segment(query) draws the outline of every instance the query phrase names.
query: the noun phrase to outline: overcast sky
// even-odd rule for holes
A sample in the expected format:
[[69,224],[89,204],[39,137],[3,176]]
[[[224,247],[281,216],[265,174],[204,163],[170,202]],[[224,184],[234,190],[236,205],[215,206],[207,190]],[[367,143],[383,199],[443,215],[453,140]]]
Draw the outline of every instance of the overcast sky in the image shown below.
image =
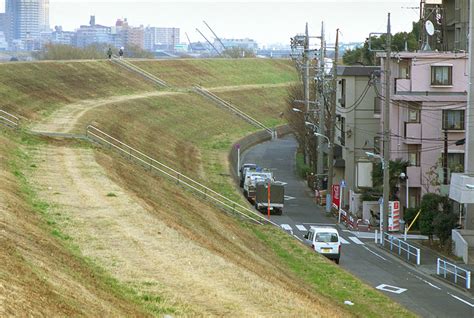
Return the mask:
[[143,0],[134,1],[118,0],[82,1],[74,0],[50,0],[50,26],[62,25],[65,30],[73,30],[82,24],[89,24],[89,15],[96,15],[96,23],[107,25],[114,25],[117,18],[128,18],[129,24],[137,26],[181,27],[181,42],[187,41],[183,32],[188,33],[192,41],[203,40],[194,28],[198,28],[209,38],[214,38],[201,20],[206,20],[219,37],[232,38],[252,38],[261,44],[278,43],[288,43],[291,36],[304,32],[305,21],[309,23],[310,34],[319,35],[321,22],[324,20],[326,27],[326,34],[330,41],[334,41],[336,28],[340,29],[342,42],[362,42],[370,32],[386,32],[387,13],[391,12],[392,32],[411,31],[411,22],[418,19],[418,10],[413,8],[419,6],[419,0],[367,0],[363,1],[339,0],[328,1],[318,0],[293,2],[289,1],[204,1],[193,0],[181,1]]

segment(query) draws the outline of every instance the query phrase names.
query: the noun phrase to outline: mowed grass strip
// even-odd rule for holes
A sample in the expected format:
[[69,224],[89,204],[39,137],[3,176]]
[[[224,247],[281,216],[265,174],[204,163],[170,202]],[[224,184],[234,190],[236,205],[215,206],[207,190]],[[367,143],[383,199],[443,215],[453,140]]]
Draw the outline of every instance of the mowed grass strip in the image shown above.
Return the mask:
[[288,89],[285,85],[278,87],[265,87],[237,90],[221,91],[215,92],[216,95],[229,102],[240,110],[254,118],[262,123],[266,126],[272,128],[276,126],[286,124],[286,121],[283,117],[283,113],[287,107],[286,100],[288,93]]
[[149,61],[141,60],[132,62],[136,65],[166,81],[169,84],[176,87],[190,87],[194,85],[200,85],[206,87],[231,86],[236,85],[263,84],[274,84],[292,82],[297,81],[297,73],[291,60],[281,59],[252,59],[194,59]]
[[0,64],[0,108],[32,120],[36,120],[49,114],[63,105],[82,100],[100,98],[116,95],[126,95],[138,92],[151,91],[157,88],[141,78],[109,62],[105,61],[69,62],[14,63]]

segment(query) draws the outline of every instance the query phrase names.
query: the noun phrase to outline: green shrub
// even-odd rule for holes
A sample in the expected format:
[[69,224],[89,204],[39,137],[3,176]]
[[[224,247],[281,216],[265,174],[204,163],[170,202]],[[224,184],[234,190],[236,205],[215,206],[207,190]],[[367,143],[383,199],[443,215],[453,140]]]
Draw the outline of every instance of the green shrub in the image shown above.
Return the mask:
[[304,162],[304,154],[300,153],[297,153],[296,158],[296,167],[297,173],[300,177],[305,178],[311,172],[311,168]]

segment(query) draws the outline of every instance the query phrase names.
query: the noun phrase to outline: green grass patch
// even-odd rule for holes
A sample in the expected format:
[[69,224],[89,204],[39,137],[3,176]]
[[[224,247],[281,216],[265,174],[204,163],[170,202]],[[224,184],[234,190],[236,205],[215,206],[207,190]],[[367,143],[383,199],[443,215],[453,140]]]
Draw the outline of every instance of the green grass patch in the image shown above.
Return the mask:
[[111,192],[106,195],[108,197],[117,197],[117,195],[115,193]]
[[296,169],[298,176],[300,176],[302,178],[306,178],[306,177],[311,170],[311,169],[304,161],[304,154],[300,153],[297,153],[296,156]]
[[184,60],[142,61],[135,61],[134,64],[159,77],[175,87],[189,87],[195,85],[200,85],[206,87],[226,86],[256,84],[277,84],[297,81],[298,78],[294,66],[290,60],[278,59],[189,59]]

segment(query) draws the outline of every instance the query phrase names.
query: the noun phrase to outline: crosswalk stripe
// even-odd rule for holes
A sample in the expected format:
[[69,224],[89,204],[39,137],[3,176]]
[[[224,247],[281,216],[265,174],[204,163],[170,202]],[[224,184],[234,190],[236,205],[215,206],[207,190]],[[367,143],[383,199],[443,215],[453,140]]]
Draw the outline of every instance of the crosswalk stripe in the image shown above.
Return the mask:
[[349,239],[353,241],[355,243],[360,245],[364,245],[365,244],[356,237],[349,237]]
[[283,230],[288,231],[291,233],[293,233],[292,228],[289,224],[282,224],[280,225]]
[[349,244],[351,243],[346,240],[341,236],[340,235],[340,240],[342,244]]
[[303,225],[296,225],[296,227],[299,231],[303,232],[307,232],[308,231],[306,227]]

